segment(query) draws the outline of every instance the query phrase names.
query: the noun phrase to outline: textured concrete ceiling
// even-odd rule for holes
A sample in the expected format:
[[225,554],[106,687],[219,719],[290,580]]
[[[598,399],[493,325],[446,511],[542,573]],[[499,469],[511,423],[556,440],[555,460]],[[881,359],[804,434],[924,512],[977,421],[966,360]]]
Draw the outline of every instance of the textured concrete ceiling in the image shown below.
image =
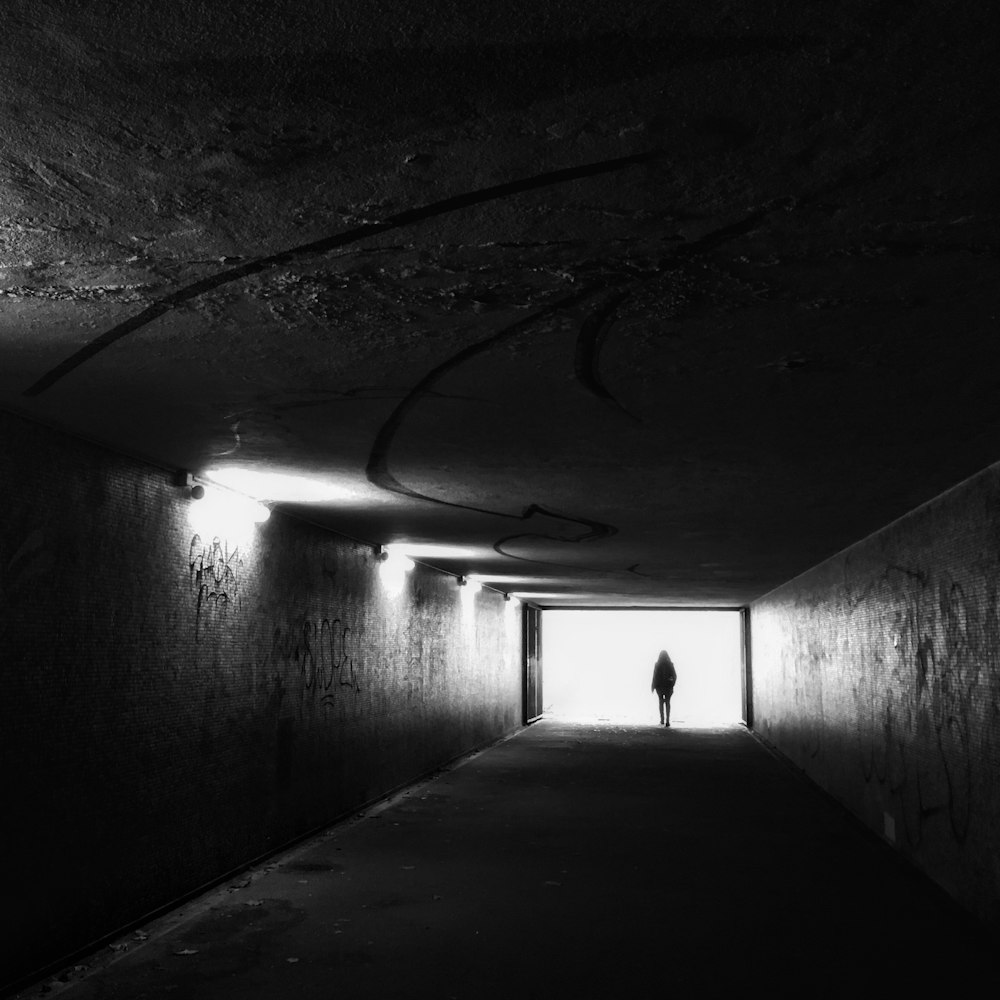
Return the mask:
[[7,0],[0,9],[0,405],[162,464],[203,474],[232,467],[307,475],[329,490],[327,500],[288,505],[313,520],[364,540],[416,545],[426,561],[556,605],[744,604],[1000,457],[998,211],[1000,19],[993,4],[854,2],[504,2],[77,2]]

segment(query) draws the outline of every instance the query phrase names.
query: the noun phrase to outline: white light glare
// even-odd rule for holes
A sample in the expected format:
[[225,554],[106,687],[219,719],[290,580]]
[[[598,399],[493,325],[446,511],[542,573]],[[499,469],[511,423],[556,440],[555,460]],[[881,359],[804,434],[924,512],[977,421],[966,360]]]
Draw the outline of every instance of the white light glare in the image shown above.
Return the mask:
[[383,546],[381,550],[385,557],[379,568],[380,577],[387,592],[390,596],[395,597],[401,593],[405,584],[407,571],[414,569],[414,562],[397,546]]
[[483,554],[479,550],[469,547],[408,541],[401,546],[410,557],[428,561],[443,560],[456,560],[460,559],[467,560]]
[[234,538],[246,535],[255,523],[264,523],[271,515],[267,506],[248,497],[222,490],[207,488],[202,499],[192,499],[188,506],[189,522],[194,530],[204,536]]
[[391,564],[397,566],[403,570],[408,571],[414,568],[415,564],[413,560],[406,554],[405,550],[398,546],[390,545],[382,547],[382,551],[387,555],[386,564]]
[[234,466],[207,470],[203,477],[227,488],[259,499],[277,502],[321,502],[344,498],[345,489],[322,479],[294,473]]
[[467,609],[471,609],[474,604],[476,596],[481,589],[481,585],[478,581],[465,577],[465,584],[460,587],[460,591],[463,608]]
[[[650,691],[650,679],[659,650],[666,648],[676,666],[678,678],[673,700],[672,724],[709,725],[738,723],[741,715],[740,672],[741,619],[737,611],[675,611],[647,610],[594,611],[553,609],[543,611],[542,654],[545,667],[545,711],[574,718],[608,718],[614,721],[637,721],[657,726],[657,701]],[[608,684],[608,663],[614,663],[615,683]]]

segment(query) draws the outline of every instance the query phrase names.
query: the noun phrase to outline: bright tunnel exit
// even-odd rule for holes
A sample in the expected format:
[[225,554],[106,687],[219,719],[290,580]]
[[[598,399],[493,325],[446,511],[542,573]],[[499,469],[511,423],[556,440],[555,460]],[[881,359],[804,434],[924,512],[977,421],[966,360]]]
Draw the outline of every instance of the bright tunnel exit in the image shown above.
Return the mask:
[[658,697],[650,691],[654,663],[660,651],[666,649],[676,667],[677,679],[672,700],[671,722],[675,725],[713,726],[741,721],[741,617],[739,611],[587,610],[545,610],[542,616],[542,667],[544,711],[550,715],[573,719],[656,724],[658,720]]

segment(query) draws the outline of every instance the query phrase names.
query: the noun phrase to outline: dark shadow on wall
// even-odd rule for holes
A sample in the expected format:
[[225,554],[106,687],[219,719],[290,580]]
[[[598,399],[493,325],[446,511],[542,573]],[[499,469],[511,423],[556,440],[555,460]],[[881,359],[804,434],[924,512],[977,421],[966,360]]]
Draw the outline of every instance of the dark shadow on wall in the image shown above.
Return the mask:
[[0,757],[4,762],[5,844],[18,862],[6,878],[1,983],[17,979],[59,962],[403,784],[512,731],[521,724],[521,637],[518,617],[500,594],[485,591],[464,611],[451,577],[417,566],[400,595],[385,594],[374,549],[277,514],[247,539],[202,541],[187,523],[188,499],[166,473],[17,418],[0,414],[0,481],[18,483],[0,527],[0,661],[4,666],[4,698],[0,706]]

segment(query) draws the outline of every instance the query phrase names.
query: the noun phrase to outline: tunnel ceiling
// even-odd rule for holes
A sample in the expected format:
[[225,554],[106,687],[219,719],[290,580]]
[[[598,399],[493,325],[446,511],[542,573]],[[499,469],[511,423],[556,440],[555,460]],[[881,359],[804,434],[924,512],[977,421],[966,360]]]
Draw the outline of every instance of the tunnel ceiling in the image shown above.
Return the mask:
[[8,0],[0,10],[0,130],[0,406],[160,464],[204,476],[233,467],[309,476],[328,491],[322,502],[273,488],[278,505],[359,540],[406,543],[427,562],[554,605],[742,605],[1000,458],[997,314],[998,17],[994,5],[933,3],[531,2],[478,5],[454,2],[79,3]]

